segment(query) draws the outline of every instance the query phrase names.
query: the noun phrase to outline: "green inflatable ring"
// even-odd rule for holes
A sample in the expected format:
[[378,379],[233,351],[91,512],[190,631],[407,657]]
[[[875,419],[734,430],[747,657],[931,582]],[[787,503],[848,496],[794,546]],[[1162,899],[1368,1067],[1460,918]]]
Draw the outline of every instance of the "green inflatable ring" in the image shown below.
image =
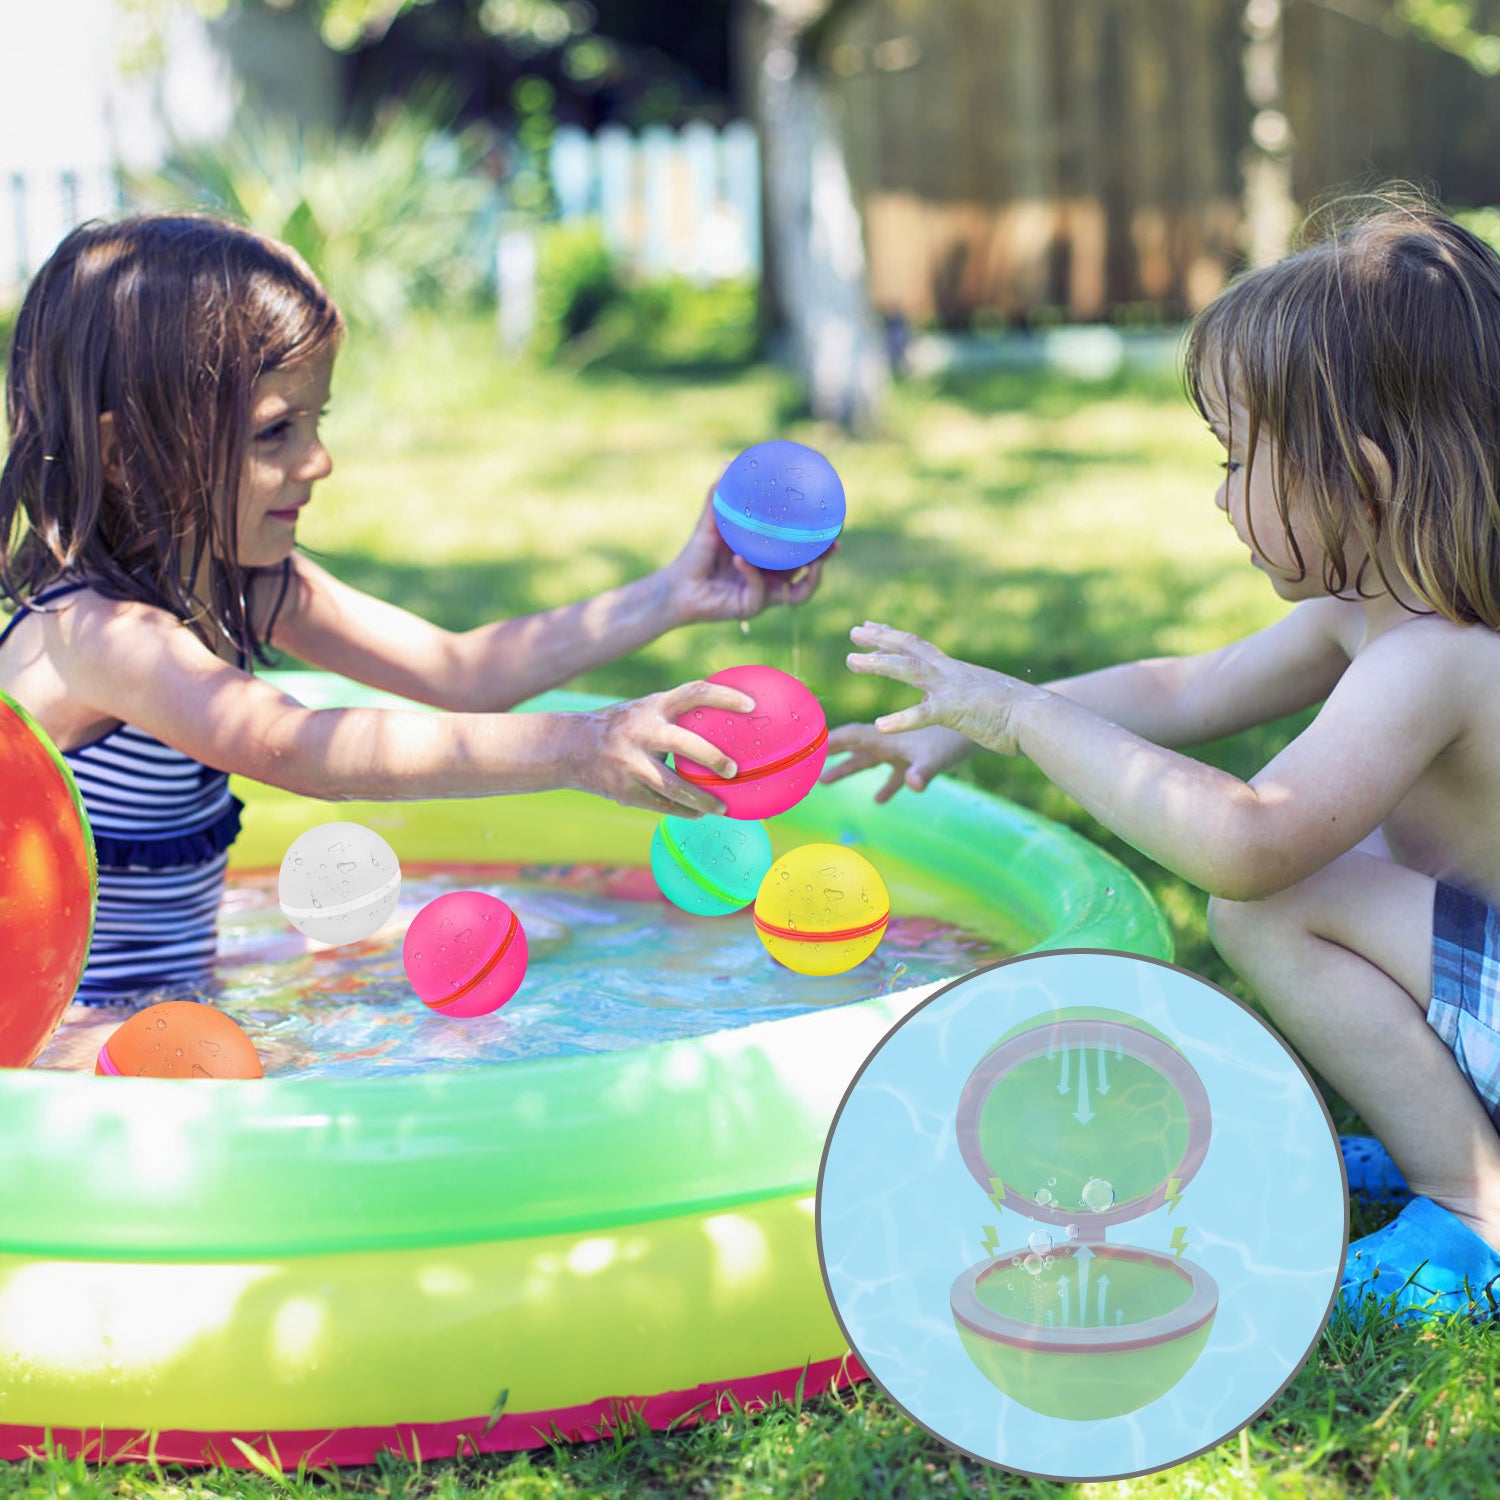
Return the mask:
[[[193,1462],[365,1462],[383,1448],[432,1455],[533,1446],[555,1433],[591,1438],[633,1409],[657,1426],[691,1417],[731,1392],[742,1401],[823,1388],[850,1370],[816,1262],[812,1197],[826,1132],[847,1085],[873,1046],[931,987],[684,1041],[430,1076],[181,1083],[19,1071],[0,1074],[0,1459],[20,1457],[50,1437],[76,1453]],[[898,911],[927,910],[1003,936],[1016,949],[1101,947],[1171,957],[1165,922],[1137,879],[1087,841],[1037,815],[950,781],[876,807],[874,771],[822,789],[769,825],[777,852],[820,839],[852,843],[880,867]],[[407,863],[644,864],[655,819],[579,793],[454,802],[339,804],[336,815],[377,828]],[[232,861],[240,868],[274,868],[296,834],[330,818],[328,806],[257,785],[237,787],[248,808]],[[321,674],[280,674],[281,684],[310,706],[404,703]],[[527,708],[580,711],[606,700],[550,693]]]

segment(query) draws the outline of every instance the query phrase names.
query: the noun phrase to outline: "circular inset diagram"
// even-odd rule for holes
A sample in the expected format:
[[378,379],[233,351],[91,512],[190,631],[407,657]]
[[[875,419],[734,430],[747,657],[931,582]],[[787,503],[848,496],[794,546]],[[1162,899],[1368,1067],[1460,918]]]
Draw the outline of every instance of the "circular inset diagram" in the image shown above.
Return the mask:
[[1180,968],[1131,955],[1088,950],[1036,954],[979,970],[932,996],[888,1034],[858,1074],[832,1125],[818,1186],[818,1237],[826,1284],[841,1326],[868,1373],[913,1419],[956,1448],[1023,1473],[1066,1481],[1127,1477],[1167,1466],[1209,1448],[1250,1420],[1290,1381],[1324,1325],[1338,1285],[1347,1238],[1347,1207],[1336,1134],[1321,1099],[1298,1061],[1268,1027],[1235,998]]

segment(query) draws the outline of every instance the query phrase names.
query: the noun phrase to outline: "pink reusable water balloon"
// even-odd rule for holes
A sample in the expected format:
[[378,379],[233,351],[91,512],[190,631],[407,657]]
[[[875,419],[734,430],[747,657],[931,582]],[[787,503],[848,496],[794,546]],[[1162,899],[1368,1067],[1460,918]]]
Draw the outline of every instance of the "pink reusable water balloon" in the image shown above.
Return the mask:
[[527,938],[518,917],[504,901],[487,893],[472,890],[446,893],[429,902],[414,918],[404,940],[403,959],[406,975],[424,1004],[440,1014],[453,1017],[473,1017],[495,1011],[515,994],[524,977],[528,960]]
[[676,773],[723,800],[729,818],[766,820],[794,807],[812,790],[823,767],[827,751],[826,717],[815,696],[794,676],[765,665],[743,665],[720,671],[705,680],[732,686],[753,698],[756,707],[748,714],[710,708],[690,710],[675,721],[728,753],[738,766],[735,778],[724,779],[687,757],[675,756]]

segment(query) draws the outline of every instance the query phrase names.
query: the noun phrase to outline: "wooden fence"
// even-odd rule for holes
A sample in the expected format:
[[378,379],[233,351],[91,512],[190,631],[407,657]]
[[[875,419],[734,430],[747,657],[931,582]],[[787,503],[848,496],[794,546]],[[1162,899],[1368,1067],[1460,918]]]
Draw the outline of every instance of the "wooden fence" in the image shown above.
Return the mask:
[[[951,326],[1028,317],[1180,316],[1212,296],[1242,257],[1242,167],[1252,119],[1242,72],[1244,0],[866,0],[836,37],[832,55],[853,179],[864,206],[873,296],[881,310]],[[1458,59],[1380,29],[1376,0],[1284,0],[1283,107],[1291,127],[1292,193],[1302,207],[1342,187],[1397,176],[1423,182],[1456,207],[1500,202],[1500,83],[1480,77]]]

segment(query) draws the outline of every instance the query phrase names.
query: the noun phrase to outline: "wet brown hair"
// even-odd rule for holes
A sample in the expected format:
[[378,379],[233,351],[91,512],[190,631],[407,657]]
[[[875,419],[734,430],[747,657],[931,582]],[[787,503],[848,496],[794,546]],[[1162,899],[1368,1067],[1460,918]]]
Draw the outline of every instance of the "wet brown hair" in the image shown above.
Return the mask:
[[[1500,255],[1475,236],[1405,190],[1335,206],[1309,225],[1332,229],[1285,259],[1240,277],[1199,314],[1189,332],[1185,356],[1188,394],[1207,419],[1227,424],[1232,415],[1217,404],[1231,396],[1247,413],[1241,445],[1247,472],[1262,433],[1274,443],[1273,493],[1291,554],[1305,577],[1307,565],[1291,534],[1287,497],[1298,493],[1298,520],[1316,535],[1324,553],[1323,582],[1329,593],[1365,596],[1371,568],[1387,591],[1391,585],[1375,549],[1384,541],[1399,578],[1432,610],[1454,621],[1500,628]],[[1390,494],[1382,499],[1379,469],[1360,447],[1361,436],[1375,444],[1390,470]],[[1364,554],[1352,574],[1346,551],[1352,539]]]
[[[5,387],[11,447],[0,477],[0,589],[19,605],[65,574],[82,577],[106,596],[154,604],[190,624],[212,650],[214,629],[252,659],[268,659],[252,628],[247,597],[250,574],[237,555],[238,494],[255,380],[337,345],[344,327],[339,311],[296,252],[250,230],[204,215],[143,215],[112,223],[85,223],[64,238],[28,287],[16,324]],[[119,453],[118,483],[107,475],[99,429],[104,412],[112,412]],[[211,625],[192,596],[191,581],[208,567]]]

